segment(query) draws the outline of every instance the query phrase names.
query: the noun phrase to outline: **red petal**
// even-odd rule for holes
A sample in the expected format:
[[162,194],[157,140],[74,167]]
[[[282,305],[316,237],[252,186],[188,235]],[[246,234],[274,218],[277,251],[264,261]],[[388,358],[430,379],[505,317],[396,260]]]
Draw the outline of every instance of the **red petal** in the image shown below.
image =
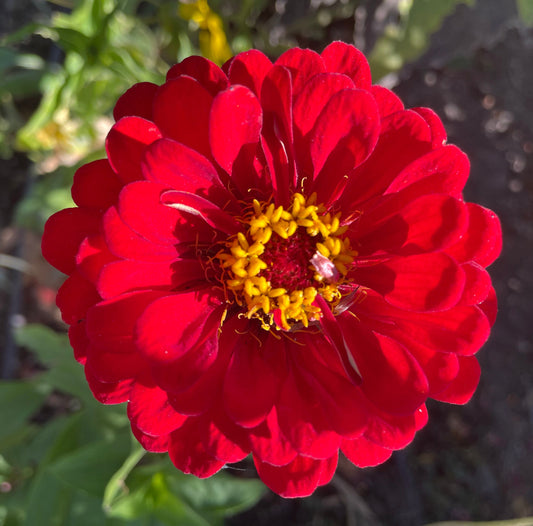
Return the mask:
[[75,208],[67,208],[51,216],[45,224],[42,240],[42,253],[46,260],[53,266],[65,274],[70,274],[76,269],[76,264],[75,257],[78,251],[80,244],[87,236],[98,232],[101,216],[95,209]]
[[332,96],[341,91],[347,89],[354,89],[353,81],[345,75],[337,73],[321,73],[311,78],[302,89],[299,95],[295,100],[294,105],[294,125],[300,140],[308,134],[312,129],[319,115]]
[[231,86],[230,88],[218,94],[213,101],[209,121],[209,138],[212,152],[215,159],[226,172],[231,175],[235,163],[253,160],[259,139],[262,123],[262,109],[256,96],[247,88],[243,86]]
[[231,84],[238,84],[246,86],[258,96],[260,95],[263,80],[266,75],[272,66],[271,61],[260,51],[253,49],[239,54],[233,58],[230,65],[228,74]]
[[196,281],[205,281],[205,273],[199,261],[190,259],[158,262],[145,262],[126,260],[117,261],[107,265],[102,269],[98,281],[98,290],[102,297],[107,299],[130,291],[143,289],[174,290]]
[[194,416],[199,415],[206,412],[216,401],[220,401],[220,395],[224,377],[233,348],[236,343],[242,336],[243,328],[245,329],[247,323],[235,317],[226,321],[222,327],[218,342],[218,352],[215,360],[204,370],[195,383],[191,384],[187,389],[178,390],[174,388],[170,396],[170,400],[174,407],[181,413]]
[[370,91],[374,97],[379,109],[380,115],[382,119],[393,113],[403,110],[404,106],[400,98],[397,96],[390,90],[378,85],[372,85]]
[[328,484],[331,480],[335,474],[338,462],[338,451],[337,454],[322,462],[322,469],[318,483],[318,486],[322,486]]
[[147,82],[142,82],[134,85],[125,92],[118,100],[113,111],[114,118],[117,121],[126,116],[137,116],[148,120],[152,120],[152,115],[153,101],[157,90],[159,86],[155,84]]
[[220,91],[226,88],[228,84],[228,80],[225,74],[216,64],[205,58],[198,56],[189,56],[179,63],[171,67],[168,72],[166,78],[167,82],[181,75],[186,75],[195,79],[210,93],[214,96]]
[[230,235],[235,234],[241,230],[241,226],[237,220],[231,215],[209,200],[189,192],[170,190],[165,192],[161,196],[161,203],[168,207],[182,212],[184,216],[191,215],[195,217],[200,218],[208,225],[214,229]]
[[292,105],[292,82],[288,69],[281,66],[273,66],[263,81],[261,93],[261,103],[264,113],[264,120],[262,132],[262,144],[264,153],[268,163],[274,191],[275,202],[288,207],[289,199],[289,190],[292,185],[296,185],[293,144]]
[[432,351],[448,352],[460,354],[474,354],[486,340],[489,334],[489,327],[485,315],[475,306],[457,306],[451,309],[440,312],[426,313],[415,313],[394,308],[386,303],[379,297],[368,295],[362,304],[354,310],[372,330],[388,335],[400,341],[408,348],[414,345],[423,346]]
[[204,289],[174,294],[157,299],[146,308],[137,323],[136,331],[137,335],[136,340],[137,344],[147,358],[153,361],[164,364],[176,360],[214,336],[219,328],[222,315],[221,301],[210,289]]
[[422,345],[413,344],[408,347],[409,351],[421,366],[428,380],[429,386],[428,397],[441,391],[454,380],[458,373],[459,369],[459,363],[457,355],[453,353],[437,352]]
[[446,131],[442,122],[436,113],[432,109],[421,107],[413,108],[413,110],[422,116],[428,124],[431,130],[432,138],[432,145],[434,148],[438,148],[446,143],[447,137]]
[[140,117],[131,116],[120,119],[111,129],[106,139],[106,149],[110,165],[124,183],[142,179],[143,178],[140,164],[142,157],[147,146],[162,136],[160,131],[154,123]]
[[465,280],[464,271],[453,259],[443,253],[430,253],[403,257],[396,257],[372,267],[358,268],[354,274],[355,281],[376,291],[390,304],[405,310],[429,312],[449,309],[458,303],[463,292]]
[[395,450],[401,449],[408,445],[413,439],[416,432],[424,425],[427,420],[427,413],[425,406],[421,406],[412,415],[396,416],[384,413],[380,413],[377,409],[372,411],[372,415],[369,420],[369,424],[365,434],[365,438],[383,448]]
[[[309,356],[307,360],[301,360],[301,373],[307,384],[309,393],[313,393],[308,403],[314,403],[321,406],[327,420],[333,430],[344,437],[351,438],[360,436],[366,428],[367,414],[365,400],[359,389],[343,376],[334,373],[313,357]],[[319,349],[315,349],[313,355],[322,351],[322,345]],[[311,349],[306,348],[305,353],[310,354]]]
[[[229,418],[221,410],[217,410],[215,414],[205,416],[207,422],[207,429],[203,436],[203,444],[207,452],[219,460],[230,463],[237,462],[241,460],[249,454],[250,450],[247,438],[247,432],[238,426],[232,423]],[[224,420],[224,425],[220,427],[219,422]]]
[[98,381],[94,376],[89,368],[85,367],[85,375],[89,386],[95,398],[100,402],[107,405],[118,404],[128,401],[130,392],[133,385],[133,380],[126,380],[114,383],[106,383]]
[[290,71],[292,80],[293,92],[293,96],[296,97],[310,79],[315,75],[326,71],[324,63],[320,55],[309,49],[292,48],[285,52],[276,60],[275,65],[284,66]]
[[87,354],[86,367],[90,369],[95,379],[101,382],[108,383],[115,383],[136,378],[144,373],[147,365],[146,362],[134,349],[126,355],[122,353],[106,352],[92,344],[87,347]]
[[490,292],[492,286],[490,276],[484,268],[473,262],[462,264],[466,278],[464,291],[459,304],[462,305],[478,305],[486,299]]
[[129,293],[115,298],[98,303],[87,312],[87,335],[94,345],[110,352],[129,353],[135,350],[133,339],[133,331],[138,318],[152,301],[161,296],[163,292],[147,291]]
[[382,195],[394,179],[407,165],[431,150],[431,142],[430,129],[422,117],[413,111],[406,110],[393,113],[381,121],[381,134],[370,158],[360,167],[355,170],[351,176],[341,202],[344,212],[348,215],[360,207],[360,204],[373,197]]
[[496,320],[497,312],[497,299],[496,294],[494,288],[491,288],[488,295],[486,300],[484,301],[478,306],[485,315],[491,327],[493,326]]
[[142,446],[145,449],[150,452],[159,453],[164,453],[168,451],[169,437],[168,435],[156,436],[151,436],[146,434],[142,432],[132,423],[131,424],[132,433]]
[[322,312],[322,316],[320,323],[325,336],[336,352],[342,365],[343,369],[347,376],[354,385],[359,385],[362,380],[360,371],[358,365],[355,361],[349,345],[352,342],[347,342],[337,318],[333,314],[329,306],[324,299],[319,294],[316,301]]
[[459,373],[451,384],[444,390],[431,397],[434,399],[445,402],[457,404],[465,404],[470,400],[479,382],[481,371],[479,364],[476,358],[472,356],[461,356],[459,359]]
[[345,89],[333,95],[321,112],[309,136],[310,142],[310,151],[314,168],[314,177],[317,178],[327,161],[336,167],[339,179],[349,171],[363,162],[373,150],[379,134],[379,116],[376,105],[371,95],[361,90]]
[[170,436],[170,441],[168,451],[171,460],[176,467],[187,474],[192,474],[200,478],[206,478],[211,476],[221,469],[225,463],[215,458],[207,452],[205,447],[202,442],[203,437],[207,431],[204,422],[200,420],[201,416],[196,418],[189,418],[182,427],[175,431]]
[[104,238],[101,234],[96,234],[88,237],[81,243],[76,257],[76,261],[79,272],[87,279],[93,283],[96,283],[103,266],[111,262],[116,260],[116,257],[109,251]]
[[282,466],[287,464],[295,458],[297,453],[289,441],[283,434],[279,426],[278,418],[276,408],[273,408],[265,420],[258,426],[250,431],[249,438],[252,451],[255,457],[261,461],[276,466]]
[[132,229],[147,240],[159,244],[171,244],[204,241],[212,242],[213,237],[212,229],[202,220],[168,206],[162,202],[162,195],[169,190],[166,186],[158,183],[143,181],[128,184],[122,191],[119,200],[119,213],[122,220]]
[[86,364],[86,356],[87,350],[89,343],[86,333],[86,325],[85,321],[79,321],[79,322],[69,327],[68,334],[70,344],[73,349],[75,359],[81,364]]
[[422,369],[413,357],[398,342],[378,334],[373,334],[362,326],[360,322],[345,314],[338,317],[339,322],[346,340],[351,342],[350,349],[361,373],[362,381],[359,387],[372,403],[384,411],[395,414],[407,414],[412,412],[424,402],[428,394],[428,382]]
[[324,412],[320,406],[313,407],[309,403],[309,399],[312,399],[312,389],[293,372],[288,375],[280,392],[280,396],[276,405],[280,428],[283,434],[287,437],[298,452],[310,457],[323,459],[328,458],[334,454],[340,445],[340,438],[338,434],[329,430],[325,418]]
[[191,386],[184,390],[173,390],[169,395],[169,399],[173,406],[181,413],[191,416],[197,416],[206,412],[218,400],[227,363],[227,359],[221,359],[219,351],[215,361],[208,366]]
[[210,158],[210,151],[208,134],[209,124],[209,114],[213,98],[211,94],[197,81],[191,77],[182,75],[165,83],[159,90],[154,101],[154,120],[164,135],[176,140]]
[[85,164],[76,171],[73,182],[72,191],[72,196],[75,203],[81,207],[94,207],[100,209],[106,209],[116,203],[122,184],[116,174],[112,169],[107,159],[102,159]]
[[88,281],[77,272],[75,272],[65,281],[58,291],[56,302],[61,312],[63,321],[70,325],[78,323],[85,318],[88,309],[101,300],[93,284]]
[[216,202],[228,202],[231,198],[231,194],[224,188],[214,167],[204,156],[178,142],[168,139],[160,139],[147,148],[142,164],[143,176],[148,180],[163,184],[173,189],[195,193],[208,198]]
[[[254,461],[258,474],[263,482],[271,489],[281,496],[287,498],[304,497],[312,494],[321,481],[323,470],[329,475],[331,472],[331,462],[330,458],[323,460],[316,460],[301,456],[297,456],[293,461],[284,466],[278,467],[265,463],[254,457]],[[336,464],[337,454],[333,454],[333,458]]]
[[371,88],[371,71],[365,56],[358,49],[351,45],[339,41],[335,41],[328,45],[323,51],[321,56],[328,71],[342,73],[351,78],[357,88],[367,90]]
[[284,349],[280,347],[278,342],[272,342],[273,338],[267,338],[261,348],[251,335],[247,339],[244,334],[238,341],[229,364],[225,378],[223,391],[224,407],[229,417],[240,426],[248,428],[257,426],[264,420],[272,408],[277,397],[283,373],[285,356]]
[[403,198],[402,193],[397,193],[389,199],[385,199],[376,207],[363,213],[360,218],[354,226],[357,237],[355,246],[360,254],[368,256],[377,253],[412,255],[444,249],[457,241],[466,229],[468,222],[468,215],[464,202],[443,194],[424,195],[413,200],[407,200]]
[[384,448],[370,441],[364,437],[361,437],[353,440],[343,440],[341,447],[342,451],[349,460],[358,467],[363,468],[376,466],[384,462],[389,459],[393,452],[391,449]]
[[167,393],[156,386],[149,386],[143,385],[137,382],[132,389],[130,395],[130,401],[127,408],[127,414],[132,423],[141,431],[146,434],[153,436],[165,435],[170,433],[181,426],[187,419],[187,417],[178,413],[170,404],[168,398]]
[[445,193],[455,197],[461,199],[463,189],[469,174],[470,164],[466,154],[453,145],[446,145],[430,152],[415,160],[405,167],[391,183],[387,189],[386,194],[397,192],[407,187],[416,188],[419,193]]
[[103,227],[106,243],[110,251],[116,256],[121,258],[132,259],[143,261],[168,261],[174,259],[177,255],[177,251],[173,244],[164,244],[154,243],[142,237],[127,226],[122,220],[116,208],[112,207],[106,213],[103,218]]
[[469,225],[467,231],[462,239],[455,245],[449,248],[447,252],[461,262],[474,261],[483,267],[487,267],[499,256],[502,246],[502,235],[500,222],[496,214],[490,210],[473,203],[467,203],[469,215]]
[[[211,322],[205,325],[213,326],[213,331],[196,346],[190,349],[181,357],[172,361],[158,361],[152,360],[151,365],[151,370],[153,377],[158,385],[163,389],[168,392],[174,402],[174,397],[191,390],[202,378],[215,362],[217,357],[217,326]],[[212,404],[214,397],[219,393],[213,392],[214,386],[207,394],[211,399],[199,402],[199,406]],[[190,412],[195,413],[203,413],[203,410],[197,410],[198,406],[196,406],[196,410]],[[220,324],[220,316],[214,316],[215,320]]]

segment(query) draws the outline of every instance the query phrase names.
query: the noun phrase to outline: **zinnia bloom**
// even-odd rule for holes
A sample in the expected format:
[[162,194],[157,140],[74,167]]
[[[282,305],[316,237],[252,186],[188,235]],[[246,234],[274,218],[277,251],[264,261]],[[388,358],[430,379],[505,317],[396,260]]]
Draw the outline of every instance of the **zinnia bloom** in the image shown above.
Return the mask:
[[50,263],[69,276],[56,297],[78,361],[85,366],[86,378],[96,398],[106,404],[126,402],[133,433],[148,451],[167,452],[181,471],[205,478],[252,453],[259,477],[274,491],[285,497],[305,496],[332,479],[340,451],[358,467],[378,465],[409,443],[427,420],[426,398],[461,404],[472,396],[481,371],[474,355],[486,340],[496,313],[495,295],[485,268],[498,256],[501,245],[500,223],[492,211],[463,200],[461,193],[469,172],[468,158],[455,146],[447,145],[443,124],[429,108],[406,109],[390,90],[371,84],[370,68],[362,54],[352,46],[336,41],[319,54],[309,50],[292,49],[273,62],[256,50],[239,54],[221,68],[205,59],[193,56],[170,68],[165,84],[137,83],[118,100],[114,112],[116,121],[107,138],[107,158],[84,165],[75,175],[72,194],[77,207],[52,215],[45,228],[42,251]]

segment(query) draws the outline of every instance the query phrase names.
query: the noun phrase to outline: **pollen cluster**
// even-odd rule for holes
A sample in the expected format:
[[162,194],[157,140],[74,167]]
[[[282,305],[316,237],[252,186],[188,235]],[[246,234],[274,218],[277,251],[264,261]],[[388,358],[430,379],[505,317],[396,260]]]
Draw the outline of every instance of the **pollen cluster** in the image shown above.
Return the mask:
[[263,328],[269,331],[272,327],[287,331],[296,326],[308,327],[309,323],[320,319],[321,309],[314,303],[318,294],[334,307],[342,297],[339,287],[344,281],[355,255],[347,238],[341,238],[347,228],[340,225],[340,214],[325,213],[323,205],[316,205],[316,193],[306,199],[301,193],[295,193],[288,208],[254,200],[252,210],[241,220],[249,229],[229,238],[226,247],[216,255],[224,271],[224,282],[227,289],[232,292],[238,304],[246,308],[246,317],[259,319]]

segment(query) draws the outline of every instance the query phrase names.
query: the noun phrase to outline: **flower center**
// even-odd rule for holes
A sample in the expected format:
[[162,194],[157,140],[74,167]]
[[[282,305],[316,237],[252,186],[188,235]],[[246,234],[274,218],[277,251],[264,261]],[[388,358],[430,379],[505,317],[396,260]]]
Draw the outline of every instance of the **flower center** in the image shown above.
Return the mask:
[[317,295],[322,296],[334,309],[343,295],[339,287],[345,283],[349,267],[356,254],[351,248],[348,238],[341,238],[347,228],[340,226],[340,214],[325,213],[324,206],[315,204],[316,193],[307,199],[301,194],[295,193],[289,208],[253,200],[253,209],[241,219],[248,229],[230,238],[223,249],[216,255],[223,269],[225,286],[234,294],[236,302],[246,309],[246,317],[259,319],[263,328],[268,331],[273,327],[286,331],[299,326],[308,327],[310,322],[320,320],[321,310],[315,301]]

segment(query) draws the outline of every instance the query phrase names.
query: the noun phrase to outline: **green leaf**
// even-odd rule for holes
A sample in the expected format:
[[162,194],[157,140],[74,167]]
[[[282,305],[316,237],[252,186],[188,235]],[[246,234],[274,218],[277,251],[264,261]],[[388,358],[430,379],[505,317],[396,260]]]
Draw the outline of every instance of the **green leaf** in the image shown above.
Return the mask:
[[526,26],[533,27],[533,0],[517,0],[517,6],[520,17],[523,22]]
[[121,491],[115,491],[113,500],[107,499],[109,505],[106,508],[111,516],[127,519],[154,516],[169,526],[183,525],[206,526],[222,525],[225,517],[237,513],[254,505],[265,492],[265,486],[257,479],[240,479],[223,472],[207,479],[199,479],[191,475],[186,475],[177,470],[167,457],[158,456],[156,462],[136,467],[124,482]]
[[0,96],[7,93],[11,94],[15,100],[26,98],[38,94],[40,91],[40,82],[45,72],[38,70],[19,70],[8,73],[0,79]]
[[2,424],[0,427],[0,450],[3,441],[13,434],[19,431],[26,425],[28,420],[38,409],[42,404],[47,393],[38,390],[35,386],[28,382],[16,381],[4,381],[0,383],[0,421]]
[[170,488],[179,495],[194,508],[198,510],[208,518],[220,518],[240,512],[256,504],[266,491],[264,484],[256,479],[246,479],[234,477],[223,471],[207,479],[199,479],[190,475],[183,475],[175,470],[175,474],[180,476],[169,477]]
[[128,453],[130,446],[130,438],[129,433],[119,433],[113,441],[103,440],[81,447],[66,455],[61,456],[58,460],[49,465],[48,470],[61,480],[74,488],[82,489],[90,494],[101,497],[110,478],[122,464]]
[[128,493],[114,503],[107,511],[110,516],[128,520],[155,517],[168,526],[214,526],[219,523],[209,523],[197,512],[184,503],[179,497],[170,491],[167,481],[167,477],[162,473],[156,473],[149,478],[136,483],[131,486]]
[[23,346],[35,353],[41,362],[50,369],[40,374],[35,380],[41,384],[73,395],[86,402],[92,402],[93,398],[86,384],[82,367],[75,361],[67,335],[58,333],[43,325],[37,324],[29,324],[17,330],[15,336],[18,345]]
[[69,508],[73,493],[73,489],[68,487],[63,484],[56,478],[54,478],[44,471],[38,474],[31,487],[27,502],[27,514],[25,519],[24,526],[64,526],[69,511]]

